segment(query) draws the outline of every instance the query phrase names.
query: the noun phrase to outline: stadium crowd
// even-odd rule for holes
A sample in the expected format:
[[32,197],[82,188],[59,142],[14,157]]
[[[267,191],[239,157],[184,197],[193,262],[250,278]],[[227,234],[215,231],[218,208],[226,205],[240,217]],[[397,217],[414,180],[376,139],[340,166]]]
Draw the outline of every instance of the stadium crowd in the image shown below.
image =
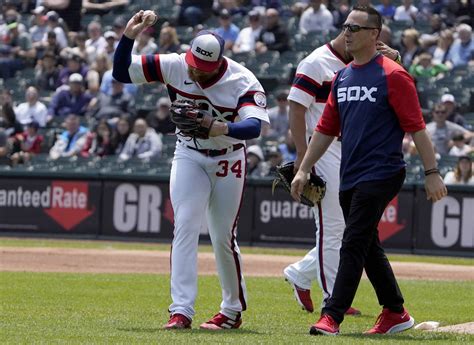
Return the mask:
[[[71,157],[96,158],[107,156],[115,157],[118,162],[133,158],[146,161],[166,159],[166,152],[172,150],[175,128],[168,115],[170,102],[164,85],[125,85],[113,79],[111,69],[115,50],[129,16],[139,9],[155,9],[161,18],[154,26],[140,34],[133,48],[133,54],[185,53],[194,34],[204,28],[214,29],[225,41],[226,55],[243,64],[255,73],[267,90],[271,125],[263,128],[261,138],[248,143],[248,175],[258,177],[271,176],[278,164],[295,159],[296,151],[288,124],[288,93],[296,66],[303,57],[338,34],[352,4],[346,0],[310,0],[297,2],[280,0],[202,0],[163,0],[159,1],[139,0],[3,0],[1,4],[0,27],[0,164],[14,166],[25,163],[34,165],[36,157],[47,156],[52,160]],[[357,4],[374,6],[384,17],[385,23],[380,34],[380,40],[398,50],[404,66],[415,78],[429,133],[448,183],[474,184],[472,173],[474,150],[474,37],[472,32],[474,7],[471,1],[441,0],[404,0],[400,2],[360,0]],[[407,135],[403,144],[403,153],[416,166],[417,154],[411,138]]]

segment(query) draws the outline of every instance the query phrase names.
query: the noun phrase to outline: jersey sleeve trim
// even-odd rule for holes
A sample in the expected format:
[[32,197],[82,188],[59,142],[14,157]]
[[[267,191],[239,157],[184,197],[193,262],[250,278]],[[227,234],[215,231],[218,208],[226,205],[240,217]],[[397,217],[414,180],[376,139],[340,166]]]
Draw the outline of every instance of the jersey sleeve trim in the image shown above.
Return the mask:
[[331,82],[323,82],[321,85],[309,77],[303,74],[296,74],[295,78],[292,86],[301,90],[314,97],[316,102],[322,103],[326,103],[331,89]]
[[[249,91],[238,99],[237,110],[238,110],[243,107],[248,106],[255,106],[261,108],[266,109],[266,96],[264,92],[260,91]],[[260,101],[257,102],[258,98]]]
[[144,75],[147,81],[149,82],[158,81],[164,84],[164,80],[162,74],[160,64],[159,57],[158,53],[153,55],[142,55],[141,57],[141,61],[143,68]]

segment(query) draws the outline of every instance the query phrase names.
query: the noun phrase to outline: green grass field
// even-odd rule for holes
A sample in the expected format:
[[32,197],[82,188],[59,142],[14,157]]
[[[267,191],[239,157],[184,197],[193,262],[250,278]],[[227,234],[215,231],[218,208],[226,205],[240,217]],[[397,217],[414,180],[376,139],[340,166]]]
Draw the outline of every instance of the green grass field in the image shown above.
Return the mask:
[[[474,342],[474,336],[432,333],[412,330],[401,334],[389,336],[364,337],[359,334],[371,326],[380,310],[367,280],[362,282],[354,305],[362,309],[364,316],[347,318],[342,327],[343,334],[339,338],[315,337],[308,335],[309,328],[318,316],[300,311],[292,299],[289,286],[280,278],[247,278],[249,297],[249,309],[244,315],[244,323],[242,329],[223,333],[212,333],[195,329],[191,331],[165,331],[160,328],[167,320],[167,307],[170,302],[169,293],[169,280],[167,276],[138,274],[118,275],[107,274],[19,273],[2,272],[0,276],[1,281],[0,292],[1,311],[0,320],[0,343],[135,343],[184,344],[188,343],[289,344],[316,342],[320,343],[353,344],[379,343],[392,344],[415,342],[422,344],[449,344]],[[439,320],[443,325],[467,322],[472,314],[473,307],[472,282],[446,282],[402,281],[401,286],[411,313],[418,321],[429,320]],[[199,281],[199,297],[196,304],[197,313],[194,322],[195,328],[218,310],[220,295],[217,277],[201,277]]]
[[[34,343],[53,344],[59,343],[76,344],[80,343],[135,344],[219,344],[223,343],[246,344],[300,344],[314,342],[322,344],[400,344],[409,343],[442,345],[447,344],[474,343],[474,335],[465,335],[427,332],[412,330],[397,335],[368,337],[360,334],[372,326],[380,310],[374,293],[367,280],[363,280],[353,305],[362,310],[362,317],[347,317],[341,328],[342,335],[338,337],[315,337],[309,335],[309,327],[317,320],[317,314],[309,314],[300,310],[294,301],[290,287],[280,278],[246,278],[250,308],[243,314],[244,322],[241,329],[217,333],[199,330],[197,326],[218,312],[221,294],[217,277],[200,277],[194,329],[183,331],[166,331],[161,328],[168,318],[167,308],[170,302],[168,275],[133,274],[92,274],[0,272],[0,344]],[[406,301],[406,306],[418,322],[432,320],[448,325],[473,321],[474,299],[473,281],[461,281],[457,282],[401,280],[400,284]],[[166,245],[107,242],[77,241],[21,240],[0,238],[0,246],[28,246],[132,249],[155,250],[169,250]],[[271,254],[300,255],[305,251],[271,250]],[[315,285],[313,296],[318,306],[319,289]],[[417,257],[403,256],[406,261],[417,261]],[[469,264],[469,259],[461,259],[456,263]],[[244,253],[257,252],[256,247],[251,250],[244,249]],[[431,258],[431,262],[442,262],[442,258]],[[457,260],[448,259],[452,265]]]

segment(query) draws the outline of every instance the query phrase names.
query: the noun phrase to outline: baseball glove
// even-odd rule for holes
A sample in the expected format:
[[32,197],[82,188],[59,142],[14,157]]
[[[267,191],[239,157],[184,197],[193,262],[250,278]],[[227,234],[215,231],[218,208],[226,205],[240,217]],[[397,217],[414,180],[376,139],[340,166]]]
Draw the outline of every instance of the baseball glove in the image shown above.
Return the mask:
[[[208,139],[210,130],[213,124],[217,120],[203,110],[194,102],[189,100],[180,99],[173,102],[170,108],[170,116],[171,120],[179,130],[178,134],[194,139]],[[201,122],[197,120],[201,118]]]
[[[326,190],[326,182],[320,177],[310,172],[310,176],[308,180],[303,189],[303,193],[301,195],[301,203],[308,206],[313,207],[322,200],[325,194]],[[278,183],[282,182],[284,187],[287,192],[291,193],[291,184],[294,177],[294,162],[289,162],[276,168],[277,176],[273,181],[272,192]]]

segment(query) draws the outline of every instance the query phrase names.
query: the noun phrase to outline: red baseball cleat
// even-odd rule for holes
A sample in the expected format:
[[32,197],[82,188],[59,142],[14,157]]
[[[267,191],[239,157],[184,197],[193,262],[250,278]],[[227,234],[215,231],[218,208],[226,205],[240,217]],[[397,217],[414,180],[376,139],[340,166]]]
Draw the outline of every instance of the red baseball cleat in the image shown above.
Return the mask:
[[320,318],[318,322],[317,322],[311,327],[310,332],[311,335],[326,335],[335,336],[339,334],[339,325],[331,316],[327,314],[323,314]]
[[311,313],[314,311],[313,303],[311,297],[310,291],[311,290],[302,288],[292,282],[288,279],[285,279],[291,286],[293,290],[295,298],[297,302],[302,308],[304,310]]
[[188,318],[181,314],[178,313],[171,315],[169,320],[165,326],[163,327],[168,330],[173,329],[190,329],[192,321]]
[[235,329],[239,328],[242,323],[242,320],[240,316],[240,312],[239,314],[235,320],[228,317],[221,313],[217,313],[213,318],[206,322],[200,325],[200,329],[215,330]]
[[410,316],[405,308],[402,313],[396,313],[391,311],[387,308],[384,308],[382,312],[378,317],[375,326],[363,334],[388,334],[401,332],[410,328],[413,326],[415,321],[413,317]]
[[360,316],[361,314],[361,313],[358,309],[351,307],[345,312],[345,315],[354,316]]

